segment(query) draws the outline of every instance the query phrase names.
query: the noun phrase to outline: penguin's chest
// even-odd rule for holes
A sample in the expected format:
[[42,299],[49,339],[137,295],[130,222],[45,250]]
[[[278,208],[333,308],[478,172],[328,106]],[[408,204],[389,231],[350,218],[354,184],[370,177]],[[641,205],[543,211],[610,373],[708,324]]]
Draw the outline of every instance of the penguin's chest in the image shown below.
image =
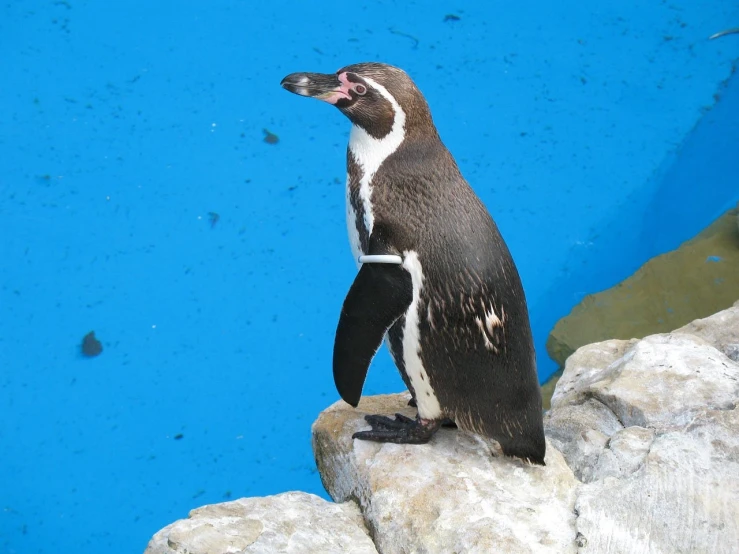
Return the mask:
[[389,98],[394,107],[395,117],[391,131],[382,138],[374,137],[355,124],[350,133],[347,162],[346,211],[348,236],[356,262],[359,255],[367,252],[376,215],[376,207],[373,202],[373,193],[375,188],[374,179],[386,160],[400,147],[405,137],[405,116],[402,110],[393,99]]
[[350,141],[347,172],[346,195],[346,211],[348,236],[355,262],[360,254],[368,254],[369,238],[372,232],[375,218],[375,207],[373,203],[373,198],[374,187],[372,181],[377,169],[369,166],[368,160],[364,159],[361,150],[354,150]]

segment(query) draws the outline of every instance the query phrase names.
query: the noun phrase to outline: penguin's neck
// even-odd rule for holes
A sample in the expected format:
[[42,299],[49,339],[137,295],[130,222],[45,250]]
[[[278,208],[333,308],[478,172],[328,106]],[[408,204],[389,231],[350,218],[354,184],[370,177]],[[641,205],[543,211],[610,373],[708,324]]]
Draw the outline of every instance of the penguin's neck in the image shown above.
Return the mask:
[[362,128],[356,125],[352,126],[349,142],[349,149],[355,161],[361,169],[363,181],[371,182],[372,178],[385,160],[399,148],[405,137],[405,115],[398,106],[392,130],[383,137],[378,139],[373,137]]
[[[352,125],[349,141],[349,150],[359,174],[355,176],[350,175],[346,185],[350,188],[358,186],[358,197],[362,205],[364,216],[364,223],[367,234],[371,233],[374,220],[374,212],[372,204],[373,178],[387,158],[399,148],[405,138],[405,113],[390,94],[386,95],[393,105],[395,113],[393,125],[389,133],[380,138],[373,137],[368,132],[358,125]],[[346,191],[351,195],[351,190]]]
[[368,78],[367,82],[391,104],[394,114],[392,127],[386,135],[378,138],[373,136],[358,124],[353,125],[350,134],[348,152],[350,159],[348,169],[346,193],[348,235],[356,263],[360,254],[366,254],[375,219],[375,212],[372,200],[373,186],[373,179],[385,160],[399,148],[406,136],[406,114],[394,97],[380,84]]
[[391,104],[394,114],[392,127],[385,136],[378,138],[374,137],[363,128],[355,123],[352,127],[349,140],[349,149],[362,172],[361,182],[369,186],[374,175],[386,159],[397,150],[405,138],[406,113],[397,101],[384,86],[370,78],[365,78],[366,82]]

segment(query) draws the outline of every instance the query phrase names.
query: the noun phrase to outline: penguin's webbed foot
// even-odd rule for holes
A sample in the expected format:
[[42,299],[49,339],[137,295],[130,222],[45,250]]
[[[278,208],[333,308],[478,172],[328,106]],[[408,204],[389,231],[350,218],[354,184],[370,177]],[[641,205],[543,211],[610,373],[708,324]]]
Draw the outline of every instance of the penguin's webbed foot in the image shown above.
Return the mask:
[[366,415],[365,420],[372,426],[371,430],[357,432],[352,435],[353,439],[367,440],[378,442],[389,442],[399,444],[426,444],[441,425],[441,421],[435,420],[412,419],[396,412],[395,419],[380,415]]

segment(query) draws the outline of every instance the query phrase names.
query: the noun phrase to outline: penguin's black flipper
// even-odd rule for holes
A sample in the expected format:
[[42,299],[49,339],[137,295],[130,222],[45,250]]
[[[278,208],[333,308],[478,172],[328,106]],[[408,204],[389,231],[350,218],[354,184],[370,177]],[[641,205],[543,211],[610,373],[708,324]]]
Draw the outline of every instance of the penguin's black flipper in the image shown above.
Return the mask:
[[366,375],[371,361],[382,343],[383,338],[388,329],[405,313],[412,300],[412,283],[410,274],[400,265],[381,263],[364,263],[359,271],[348,293],[343,305],[336,333],[333,357],[333,373],[336,387],[342,399],[354,407],[358,405]]

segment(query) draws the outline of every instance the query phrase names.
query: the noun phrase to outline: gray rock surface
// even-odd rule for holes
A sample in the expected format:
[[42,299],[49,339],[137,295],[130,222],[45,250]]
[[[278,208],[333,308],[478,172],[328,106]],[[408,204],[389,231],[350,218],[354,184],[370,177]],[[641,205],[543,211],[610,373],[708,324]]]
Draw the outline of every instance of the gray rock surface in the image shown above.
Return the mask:
[[378,554],[367,532],[356,504],[352,503],[337,504],[328,502],[314,495],[300,492],[290,492],[272,496],[239,499],[235,501],[205,506],[191,511],[188,518],[174,522],[153,536],[144,554],[181,554],[278,553],[301,554],[311,553],[360,554]]
[[[704,411],[682,429],[655,433],[654,440],[642,431],[637,448],[627,444],[625,451],[611,441],[610,447],[617,457],[627,457],[626,472],[619,478],[608,477],[610,471],[601,472],[596,479],[582,487],[576,504],[578,532],[587,545],[583,552],[612,553],[662,552],[667,553],[739,553],[739,442],[736,437],[739,426],[739,410],[724,411]],[[617,465],[609,461],[604,469],[608,470]]]
[[[702,319],[697,319],[686,325],[674,331],[674,333],[683,333],[697,336],[705,340],[728,357],[733,361],[739,362],[739,300],[732,307]],[[739,274],[736,279],[739,280]],[[739,221],[739,214],[737,220]]]
[[580,348],[568,361],[552,400],[552,408],[545,418],[546,435],[561,450],[575,473],[582,482],[576,503],[578,543],[582,552],[612,553],[623,552],[739,552],[739,410],[739,364],[729,358],[731,346],[739,341],[739,310],[736,306],[712,316],[692,323],[669,334],[651,336],[639,341],[608,341]]
[[[729,409],[739,396],[739,383],[736,379],[738,365],[704,340],[692,335],[674,333],[666,335],[654,335],[633,343],[622,341],[610,341],[582,348],[568,365],[552,398],[552,413],[562,406],[580,404],[582,399],[593,398],[605,405],[624,426],[660,427],[685,425],[697,412],[706,408]],[[617,352],[626,347],[622,355],[604,367],[608,359],[602,357],[604,347]],[[595,359],[586,359],[593,352]]]
[[531,466],[512,459],[492,455],[490,445],[478,438],[453,429],[441,429],[427,445],[382,444],[350,439],[353,432],[368,427],[363,418],[366,413],[414,413],[407,408],[408,394],[364,397],[357,410],[339,401],[323,412],[313,426],[314,448],[320,473],[327,490],[336,501],[357,500],[379,551],[385,554],[418,552],[429,553],[484,553],[495,552],[518,553],[563,553],[575,551],[574,505],[578,483],[559,452],[550,446],[546,458],[547,467]]

